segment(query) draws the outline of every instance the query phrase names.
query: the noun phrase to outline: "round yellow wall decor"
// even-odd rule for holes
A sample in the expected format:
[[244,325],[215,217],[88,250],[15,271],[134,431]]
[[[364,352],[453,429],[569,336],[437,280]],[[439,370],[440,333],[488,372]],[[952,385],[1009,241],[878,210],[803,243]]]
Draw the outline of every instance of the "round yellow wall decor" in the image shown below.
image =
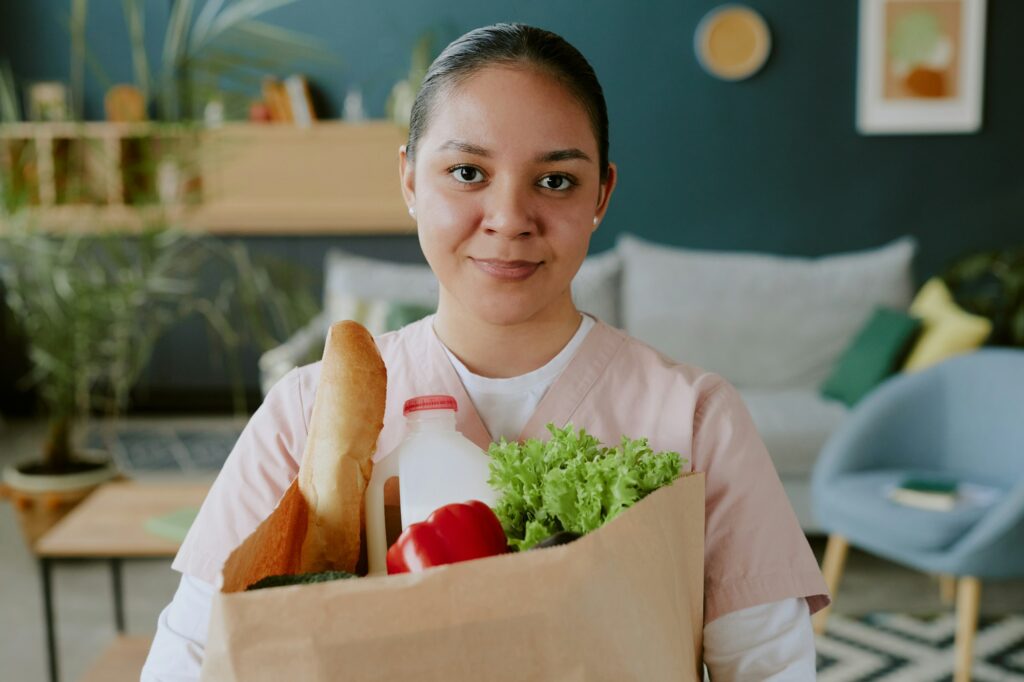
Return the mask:
[[762,68],[770,53],[771,39],[769,28],[761,15],[750,7],[737,4],[728,4],[717,7],[706,14],[697,27],[694,39],[696,55],[703,68],[710,74],[725,80],[739,80],[750,77]]

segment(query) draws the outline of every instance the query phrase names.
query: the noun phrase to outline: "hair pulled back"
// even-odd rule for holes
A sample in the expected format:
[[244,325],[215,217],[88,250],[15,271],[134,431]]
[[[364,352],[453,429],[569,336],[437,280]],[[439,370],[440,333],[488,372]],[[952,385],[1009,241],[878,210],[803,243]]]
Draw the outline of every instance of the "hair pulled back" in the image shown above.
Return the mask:
[[467,79],[480,69],[490,66],[526,66],[540,69],[562,82],[583,107],[588,116],[598,145],[600,178],[603,182],[607,178],[609,141],[607,110],[602,88],[591,66],[579,51],[560,36],[552,32],[519,23],[500,23],[470,31],[448,45],[429,67],[412,107],[406,154],[410,160],[414,158],[417,144],[426,131],[440,96]]

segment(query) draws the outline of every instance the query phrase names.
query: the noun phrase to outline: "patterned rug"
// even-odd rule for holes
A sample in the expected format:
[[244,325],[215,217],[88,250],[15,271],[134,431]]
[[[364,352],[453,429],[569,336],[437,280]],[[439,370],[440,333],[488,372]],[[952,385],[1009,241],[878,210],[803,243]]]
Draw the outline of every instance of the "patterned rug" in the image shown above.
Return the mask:
[[235,427],[180,427],[156,425],[152,426],[119,426],[115,428],[92,428],[86,437],[86,446],[99,448],[109,452],[120,469],[131,477],[162,474],[211,475],[219,471],[241,432]]
[[[885,681],[890,682],[935,682],[952,680],[954,654],[955,618],[951,612],[931,617],[914,617],[898,614],[878,613],[859,618],[850,618],[834,615],[829,618],[827,634],[817,640],[819,682]],[[1000,618],[981,618],[974,647],[973,681],[978,682],[1024,681],[1024,616],[1013,615]]]

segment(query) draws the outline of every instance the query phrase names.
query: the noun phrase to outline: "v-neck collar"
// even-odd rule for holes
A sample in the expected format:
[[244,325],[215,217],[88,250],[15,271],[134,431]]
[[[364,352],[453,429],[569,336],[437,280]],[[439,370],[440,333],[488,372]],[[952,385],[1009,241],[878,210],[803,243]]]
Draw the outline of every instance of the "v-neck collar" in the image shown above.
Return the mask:
[[[569,363],[552,384],[523,428],[518,440],[530,438],[545,439],[547,435],[546,424],[552,422],[558,426],[564,426],[625,341],[625,336],[598,319]],[[425,386],[439,387],[446,393],[456,398],[459,408],[456,417],[457,428],[467,438],[486,451],[493,439],[470,398],[433,327],[433,316],[424,319],[425,345],[429,353],[428,361],[421,366]]]

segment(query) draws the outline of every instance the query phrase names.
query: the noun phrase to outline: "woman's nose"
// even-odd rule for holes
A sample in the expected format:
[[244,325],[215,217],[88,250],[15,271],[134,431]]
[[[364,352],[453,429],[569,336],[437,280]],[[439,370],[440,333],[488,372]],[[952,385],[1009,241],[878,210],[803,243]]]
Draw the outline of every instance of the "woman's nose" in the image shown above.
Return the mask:
[[537,233],[538,229],[530,204],[530,198],[527,192],[515,183],[506,181],[492,184],[487,201],[482,226],[486,233],[511,239],[527,237]]

